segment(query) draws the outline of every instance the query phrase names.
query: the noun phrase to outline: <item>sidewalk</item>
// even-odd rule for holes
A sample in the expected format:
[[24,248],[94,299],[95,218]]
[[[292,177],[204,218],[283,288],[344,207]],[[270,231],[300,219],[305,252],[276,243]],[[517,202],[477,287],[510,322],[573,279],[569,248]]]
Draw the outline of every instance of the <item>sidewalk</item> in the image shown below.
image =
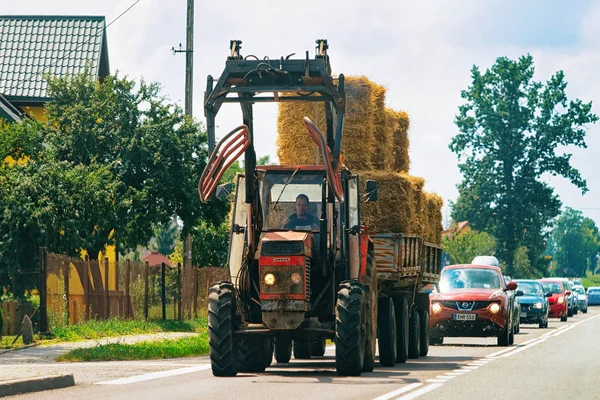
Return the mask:
[[[198,335],[194,332],[170,332],[165,333],[134,335],[113,337],[77,342],[66,342],[42,346],[42,345],[15,350],[0,352],[0,397],[16,394],[15,389],[20,393],[24,393],[73,386],[75,382],[72,374],[80,374],[82,364],[94,364],[92,363],[59,363],[53,360],[59,356],[77,348],[88,348],[103,344],[118,343],[129,344],[146,341],[153,341],[165,339],[174,339]],[[92,376],[84,378],[84,384],[94,380]]]

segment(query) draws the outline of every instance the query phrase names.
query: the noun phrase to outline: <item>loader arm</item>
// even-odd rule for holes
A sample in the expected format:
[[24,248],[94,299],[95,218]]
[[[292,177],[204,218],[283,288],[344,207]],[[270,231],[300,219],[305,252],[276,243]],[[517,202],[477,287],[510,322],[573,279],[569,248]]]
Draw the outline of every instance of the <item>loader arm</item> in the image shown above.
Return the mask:
[[326,144],[320,131],[317,127],[308,117],[304,117],[303,120],[309,131],[309,135],[319,148],[323,158],[326,169],[327,178],[329,185],[337,199],[341,204],[344,200],[343,190],[340,175],[338,170],[334,170],[331,157],[331,150]]
[[247,125],[241,125],[226,135],[219,143],[210,156],[206,166],[201,176],[198,186],[198,191],[202,202],[206,203],[216,188],[224,172],[243,154],[250,144],[250,135]]

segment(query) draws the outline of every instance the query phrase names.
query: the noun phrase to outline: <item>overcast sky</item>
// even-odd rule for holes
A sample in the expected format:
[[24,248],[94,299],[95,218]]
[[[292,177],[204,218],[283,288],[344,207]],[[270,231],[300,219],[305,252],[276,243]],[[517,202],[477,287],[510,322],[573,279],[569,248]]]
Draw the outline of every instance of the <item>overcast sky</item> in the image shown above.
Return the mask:
[[[571,2],[550,0],[518,1],[445,0],[431,1],[356,0],[252,1],[230,0],[195,1],[194,116],[204,121],[202,103],[207,74],[219,77],[224,66],[230,39],[243,40],[242,53],[277,58],[294,52],[302,56],[307,49],[314,55],[314,39],[328,38],[332,66],[336,74],[365,75],[388,88],[387,106],[408,111],[411,118],[410,142],[411,174],[426,178],[426,190],[439,193],[446,201],[457,199],[456,185],[461,179],[455,155],[449,151],[448,144],[457,131],[453,121],[460,103],[460,91],[468,86],[471,66],[475,64],[485,71],[500,55],[515,58],[528,53],[533,55],[536,65],[536,80],[547,80],[557,69],[565,70],[569,97],[595,102],[594,111],[600,115],[600,82],[597,78],[600,67],[600,2],[584,1]],[[108,45],[111,72],[162,83],[164,95],[183,106],[185,61],[184,54],[173,55],[170,48],[185,43],[186,0],[140,0],[133,8],[108,28]],[[586,195],[562,178],[545,177],[561,197],[564,205],[580,209],[600,226],[600,124],[589,128],[586,149],[566,149],[573,154],[572,163],[587,180],[590,191]],[[38,0],[16,1],[0,0],[2,14],[81,15],[104,15],[108,24],[137,0]],[[276,106],[259,104],[255,109],[255,132],[259,156],[268,154],[276,160]],[[242,123],[238,106],[227,105],[219,115],[217,137]]]

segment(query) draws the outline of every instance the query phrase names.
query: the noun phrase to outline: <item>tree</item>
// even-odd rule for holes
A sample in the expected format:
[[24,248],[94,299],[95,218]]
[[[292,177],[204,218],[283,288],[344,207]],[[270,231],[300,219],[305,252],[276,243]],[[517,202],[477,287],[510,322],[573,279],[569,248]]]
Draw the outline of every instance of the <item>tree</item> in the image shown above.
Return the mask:
[[152,247],[160,253],[167,256],[172,254],[175,249],[177,232],[178,228],[176,222],[170,221],[166,224],[160,224],[155,227],[154,233],[154,237]]
[[473,227],[493,234],[498,242],[498,258],[506,264],[508,274],[512,274],[515,254],[522,245],[527,245],[530,259],[535,263],[545,246],[545,230],[552,219],[559,214],[561,202],[553,189],[539,179],[543,174],[560,175],[568,179],[585,193],[587,189],[586,182],[570,163],[571,153],[557,154],[556,150],[562,146],[585,147],[586,125],[597,121],[598,117],[591,112],[592,103],[584,103],[580,99],[568,101],[565,93],[566,85],[563,71],[558,71],[545,83],[533,81],[534,69],[533,58],[529,54],[514,61],[501,56],[492,67],[482,74],[476,65],[471,70],[471,85],[460,93],[466,104],[461,105],[455,123],[460,132],[454,137],[449,148],[459,156],[459,167],[465,179],[458,185],[459,197],[453,207],[453,220],[469,220]]
[[443,251],[449,254],[452,264],[467,264],[471,262],[474,257],[482,255],[491,255],[495,253],[496,245],[496,240],[488,233],[476,231],[467,227],[464,231],[449,238],[445,237],[442,243]]

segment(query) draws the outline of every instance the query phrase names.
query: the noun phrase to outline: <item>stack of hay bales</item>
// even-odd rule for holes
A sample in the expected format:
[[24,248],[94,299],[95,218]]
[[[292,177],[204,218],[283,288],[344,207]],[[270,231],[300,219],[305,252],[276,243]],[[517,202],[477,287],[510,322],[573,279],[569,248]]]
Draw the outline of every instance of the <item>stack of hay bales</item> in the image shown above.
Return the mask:
[[[408,132],[410,125],[408,114],[385,107],[386,88],[362,77],[347,77],[345,83],[347,100],[341,153],[344,165],[360,177],[362,194],[368,179],[376,180],[378,184],[379,199],[375,202],[361,204],[361,215],[363,223],[368,226],[371,233],[394,233],[417,234],[429,242],[441,244],[442,217],[441,208],[443,201],[439,195],[423,191],[425,180],[408,174],[410,165]],[[322,103],[308,102],[284,102],[279,105],[277,146],[280,164],[322,164],[316,145],[310,139],[302,119],[306,115],[318,126],[322,133],[326,133],[325,113]]]

